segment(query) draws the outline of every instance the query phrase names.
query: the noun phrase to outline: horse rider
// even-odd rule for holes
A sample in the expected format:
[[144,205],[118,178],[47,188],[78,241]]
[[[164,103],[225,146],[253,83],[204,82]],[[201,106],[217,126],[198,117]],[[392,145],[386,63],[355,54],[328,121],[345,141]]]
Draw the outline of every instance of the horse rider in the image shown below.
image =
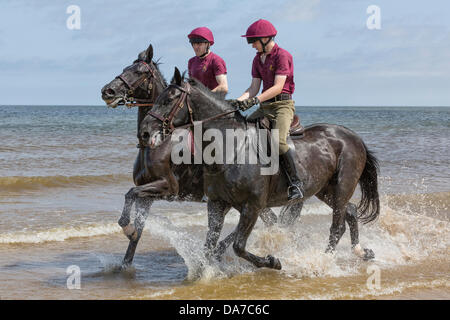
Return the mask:
[[214,38],[211,30],[206,27],[200,27],[195,29],[188,35],[189,41],[191,44],[196,55],[188,61],[188,69],[189,77],[194,78],[198,80],[212,91],[215,92],[219,91],[227,93],[228,89],[227,76],[227,71],[225,61],[218,55],[212,52],[210,48],[214,43]]
[[[293,61],[292,55],[287,51],[279,47],[274,41],[277,31],[273,25],[268,20],[260,19],[249,26],[245,35],[242,34],[257,52],[252,65],[252,81],[250,86],[237,100],[232,100],[232,104],[244,111],[255,105],[260,104],[260,108],[248,118],[255,118],[265,115],[272,122],[272,129],[279,129],[279,145],[280,163],[285,172],[289,182],[288,193],[288,199],[290,200],[303,198],[303,183],[300,178],[298,170],[295,164],[295,151],[290,148],[286,141],[295,111],[294,101],[292,100],[292,96],[295,86],[294,82]],[[262,93],[258,95],[262,81],[263,86]]]

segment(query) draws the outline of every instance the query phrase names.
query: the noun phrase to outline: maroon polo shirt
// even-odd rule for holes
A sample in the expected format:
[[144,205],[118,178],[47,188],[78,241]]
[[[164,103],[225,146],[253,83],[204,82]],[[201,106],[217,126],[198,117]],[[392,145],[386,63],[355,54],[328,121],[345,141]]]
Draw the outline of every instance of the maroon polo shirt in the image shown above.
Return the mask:
[[287,77],[282,92],[283,93],[293,94],[295,89],[293,66],[293,59],[291,54],[287,51],[281,48],[276,43],[268,55],[267,56],[263,64],[260,58],[262,53],[258,52],[253,60],[252,69],[252,77],[262,79],[263,85],[262,93],[274,85],[275,75],[286,75]]
[[196,56],[190,59],[188,63],[188,67],[189,77],[194,78],[198,80],[211,90],[212,90],[218,86],[218,84],[215,77],[227,73],[225,61],[221,57],[211,51],[206,57],[200,58]]

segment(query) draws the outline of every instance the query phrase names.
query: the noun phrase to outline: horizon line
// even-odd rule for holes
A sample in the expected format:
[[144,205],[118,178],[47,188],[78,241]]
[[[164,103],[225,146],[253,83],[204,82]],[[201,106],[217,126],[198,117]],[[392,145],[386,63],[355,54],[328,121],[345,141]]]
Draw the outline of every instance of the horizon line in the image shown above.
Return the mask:
[[[450,108],[450,105],[295,105],[295,107],[305,107],[309,108],[318,107],[360,107],[402,107],[418,107],[416,108],[425,107],[433,107]],[[5,107],[28,106],[51,106],[72,107],[109,107],[105,105],[87,104],[0,104],[0,107]],[[128,108],[129,107],[124,107],[128,109],[132,109],[136,107]]]

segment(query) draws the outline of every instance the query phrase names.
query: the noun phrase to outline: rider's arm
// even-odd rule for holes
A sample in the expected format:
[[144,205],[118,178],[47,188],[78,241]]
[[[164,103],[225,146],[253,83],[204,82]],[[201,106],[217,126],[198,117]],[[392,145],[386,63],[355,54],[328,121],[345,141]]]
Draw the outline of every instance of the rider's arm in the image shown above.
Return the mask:
[[258,98],[260,102],[263,102],[272,98],[280,94],[282,91],[287,78],[287,76],[285,75],[275,75],[274,85],[256,97]]
[[255,97],[258,93],[260,89],[261,83],[261,79],[259,78],[252,78],[252,81],[250,86],[237,100],[241,101],[250,98]]
[[226,93],[228,92],[227,76],[226,74],[223,74],[215,76],[215,78],[218,84],[218,86],[211,91],[213,92],[220,91]]

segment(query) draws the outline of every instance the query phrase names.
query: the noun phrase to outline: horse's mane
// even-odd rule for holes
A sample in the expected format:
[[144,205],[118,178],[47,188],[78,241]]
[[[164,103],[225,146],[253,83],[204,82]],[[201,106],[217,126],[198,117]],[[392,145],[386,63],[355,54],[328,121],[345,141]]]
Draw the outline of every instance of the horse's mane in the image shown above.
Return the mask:
[[166,86],[168,85],[166,80],[159,67],[160,63],[161,64],[163,63],[159,61],[162,59],[160,58],[159,57],[157,61],[152,61],[159,73],[164,85],[164,87],[168,87]]
[[[225,100],[226,93],[220,92],[213,92],[208,88],[201,83],[201,82],[194,78],[188,78],[186,81],[193,87],[195,88],[213,103],[221,107],[223,111],[231,109],[230,108],[230,104]],[[235,119],[240,122],[245,121],[245,117],[239,112],[235,112],[234,115]],[[183,81],[184,79],[184,72],[183,74]]]
[[[224,111],[230,109],[230,105],[225,99],[226,93],[220,92],[213,92],[208,88],[201,83],[201,82],[194,78],[188,78],[186,81],[193,87],[195,88],[213,103],[221,107]],[[240,114],[242,113],[238,112],[234,112],[234,118],[240,122],[245,121],[245,117]],[[184,79],[184,72],[183,74],[183,81]]]
[[[226,93],[222,92],[223,91],[213,92],[202,83],[198,80],[194,78],[190,78],[186,80],[190,85],[194,86],[201,91],[201,92],[209,97],[211,97],[219,103],[223,102],[225,99]],[[183,74],[183,80],[184,78],[184,72]]]

